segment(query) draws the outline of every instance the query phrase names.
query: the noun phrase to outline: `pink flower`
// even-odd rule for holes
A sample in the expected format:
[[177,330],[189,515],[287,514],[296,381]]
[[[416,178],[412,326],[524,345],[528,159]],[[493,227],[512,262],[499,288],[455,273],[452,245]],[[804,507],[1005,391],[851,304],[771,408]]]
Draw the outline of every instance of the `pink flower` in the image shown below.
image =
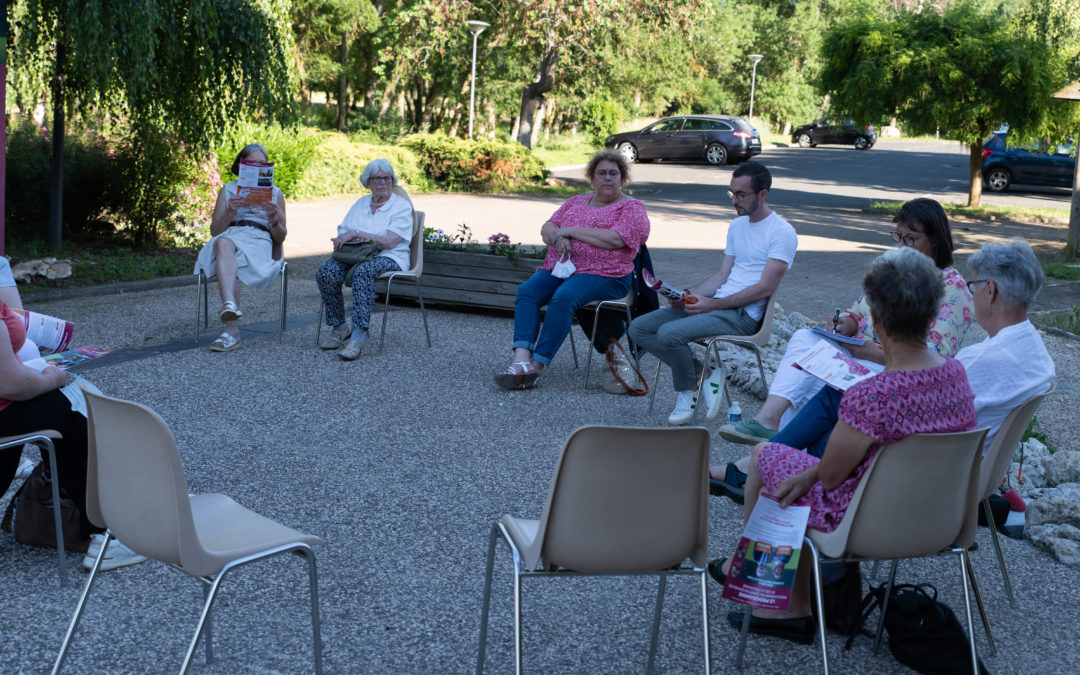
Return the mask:
[[964,306],[962,311],[963,319],[964,323],[969,323],[971,320],[971,312],[969,306]]
[[937,331],[932,330],[929,335],[930,341],[936,344],[942,344],[942,335]]
[[941,306],[939,313],[938,319],[943,321],[947,321],[952,315],[952,309],[951,305],[946,304]]

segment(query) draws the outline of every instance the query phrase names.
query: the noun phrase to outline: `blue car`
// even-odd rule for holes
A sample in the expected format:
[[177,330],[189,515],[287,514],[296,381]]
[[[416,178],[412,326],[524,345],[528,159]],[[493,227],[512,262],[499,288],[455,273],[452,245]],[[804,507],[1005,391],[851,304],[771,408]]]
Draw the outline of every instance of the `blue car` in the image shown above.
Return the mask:
[[1038,143],[1024,147],[1007,145],[1004,133],[996,132],[984,143],[982,169],[985,186],[992,192],[1003,192],[1014,184],[1071,187],[1076,163],[1076,150],[1074,145]]

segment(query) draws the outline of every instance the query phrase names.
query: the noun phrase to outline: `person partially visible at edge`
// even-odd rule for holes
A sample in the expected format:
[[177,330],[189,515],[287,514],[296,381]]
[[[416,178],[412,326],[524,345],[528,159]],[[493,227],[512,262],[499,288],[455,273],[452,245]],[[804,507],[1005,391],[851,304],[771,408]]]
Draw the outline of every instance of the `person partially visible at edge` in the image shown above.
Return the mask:
[[352,361],[359,357],[366,339],[375,297],[376,278],[382,273],[409,270],[413,221],[413,206],[406,192],[398,186],[398,178],[388,159],[380,158],[367,163],[361,175],[361,183],[371,192],[354,202],[338,227],[338,236],[332,239],[334,250],[340,250],[345,243],[371,240],[382,251],[371,260],[352,266],[352,329],[346,325],[342,287],[351,265],[330,258],[317,270],[316,279],[326,310],[326,324],[332,329],[329,338],[319,347],[325,350],[336,350],[340,359]]
[[737,215],[729,227],[719,272],[687,290],[688,298],[635,319],[629,330],[630,338],[669,366],[678,399],[667,421],[674,426],[684,424],[692,418],[697,404],[696,395],[700,378],[707,378],[704,389],[709,420],[718,412],[723,373],[720,368],[704,372],[702,363],[695,359],[689,345],[693,340],[716,335],[752,335],[759,329],[768,302],[793,261],[798,243],[794,228],[770,208],[767,203],[772,181],[771,174],[763,164],[749,160],[734,170],[728,193]]
[[[919,198],[904,203],[893,219],[896,228],[891,237],[901,247],[910,247],[931,258],[941,272],[945,290],[938,312],[928,332],[927,343],[932,350],[947,356],[956,354],[973,317],[972,299],[963,277],[953,266],[953,242],[947,216],[939,203],[931,199]],[[824,381],[792,366],[824,339],[805,328],[793,333],[774,376],[765,402],[753,417],[738,424],[721,426],[719,433],[725,440],[752,445],[770,439],[780,427],[786,425],[824,385]],[[845,350],[870,369],[880,373],[884,360],[884,352],[871,319],[866,295],[859,297],[840,317],[834,332],[846,337],[859,336],[865,341],[862,346],[835,344]],[[720,467],[711,473],[714,479],[724,479],[724,468]],[[833,317],[827,317],[826,328],[833,331]]]
[[[629,168],[623,155],[616,151],[601,151],[591,158],[584,172],[594,188],[592,192],[571,197],[541,227],[541,236],[548,249],[543,265],[518,288],[515,306],[511,364],[495,376],[495,383],[505,389],[528,389],[536,386],[540,375],[553,358],[569,333],[575,312],[591,301],[622,299],[630,290],[638,249],[648,238],[650,225],[644,204],[624,193],[621,188],[630,181]],[[568,261],[575,269],[566,279],[554,274],[561,260],[560,273]],[[541,307],[548,308],[541,326]]]
[[22,309],[22,304],[8,258],[0,256],[0,300],[12,309]]
[[[281,246],[286,237],[286,206],[283,194],[277,186],[273,186],[271,201],[252,205],[237,194],[238,181],[234,180],[224,185],[219,192],[215,205],[210,226],[211,240],[201,249],[196,263],[195,274],[203,271],[208,278],[217,277],[222,306],[218,318],[223,322],[224,330],[210,345],[210,351],[229,351],[239,347],[239,319],[244,315],[238,305],[237,279],[251,287],[269,287],[280,273]],[[239,152],[231,166],[232,174],[239,176],[240,161],[268,162],[268,155],[261,145],[249,144]]]
[[[773,442],[756,446],[752,454],[745,491],[744,519],[748,519],[760,494],[769,494],[780,502],[782,509],[794,504],[810,506],[808,526],[829,533],[839,525],[869,464],[880,448],[912,434],[960,432],[975,429],[974,398],[961,362],[936,352],[926,340],[944,292],[942,275],[931,259],[914,249],[904,247],[884,253],[873,262],[862,284],[883,353],[885,370],[852,386],[843,396],[836,423],[823,456],[819,459],[801,449]],[[750,631],[805,643],[813,642],[815,633],[810,604],[808,578],[810,557],[801,556],[788,610],[752,609]],[[726,578],[731,561],[717,559],[710,562],[709,571],[719,582]],[[738,629],[743,621],[742,613],[730,613],[729,622]]]

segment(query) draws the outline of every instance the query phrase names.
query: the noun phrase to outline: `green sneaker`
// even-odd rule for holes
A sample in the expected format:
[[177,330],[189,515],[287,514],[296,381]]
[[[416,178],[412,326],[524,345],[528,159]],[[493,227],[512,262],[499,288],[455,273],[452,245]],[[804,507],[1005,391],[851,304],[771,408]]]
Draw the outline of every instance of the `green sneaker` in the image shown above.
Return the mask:
[[768,441],[776,434],[777,430],[767,428],[755,420],[751,419],[735,425],[723,425],[719,430],[719,435],[729,441],[742,444],[755,445],[760,442]]

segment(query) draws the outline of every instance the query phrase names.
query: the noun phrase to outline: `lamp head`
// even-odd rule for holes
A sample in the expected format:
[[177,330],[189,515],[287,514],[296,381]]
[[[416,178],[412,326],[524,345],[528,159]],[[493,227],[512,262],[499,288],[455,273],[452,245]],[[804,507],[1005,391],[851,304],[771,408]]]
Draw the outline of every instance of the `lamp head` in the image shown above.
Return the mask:
[[467,20],[466,23],[469,27],[469,30],[472,31],[475,36],[477,36],[485,30],[485,29],[491,25],[489,23],[477,20]]
[[762,54],[752,54],[748,56],[752,61],[755,66],[760,60],[764,58]]

